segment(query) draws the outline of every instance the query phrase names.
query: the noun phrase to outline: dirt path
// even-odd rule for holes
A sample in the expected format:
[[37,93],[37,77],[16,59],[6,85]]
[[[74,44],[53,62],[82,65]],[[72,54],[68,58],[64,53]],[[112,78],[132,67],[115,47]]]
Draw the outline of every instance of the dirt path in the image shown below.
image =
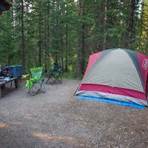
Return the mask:
[[0,148],[88,148],[144,148],[148,147],[148,109],[143,110],[139,110],[100,103],[79,101],[72,97],[75,90],[79,82],[74,80],[65,80],[62,85],[52,85],[47,86],[47,90],[45,94],[40,94],[36,96],[32,97],[27,95],[24,89],[20,89],[11,93],[0,100]]

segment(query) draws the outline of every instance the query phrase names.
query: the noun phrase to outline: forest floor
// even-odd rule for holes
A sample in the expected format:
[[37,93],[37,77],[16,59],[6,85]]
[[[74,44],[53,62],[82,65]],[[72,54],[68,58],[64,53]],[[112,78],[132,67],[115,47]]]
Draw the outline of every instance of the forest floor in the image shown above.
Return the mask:
[[10,93],[1,99],[0,100],[0,148],[144,148],[148,147],[148,109],[140,110],[107,104],[83,101],[76,100],[73,96],[73,94],[77,87],[80,81],[72,80],[64,80],[63,84],[55,85],[46,85],[46,93],[39,94],[35,96],[28,96],[23,87]]

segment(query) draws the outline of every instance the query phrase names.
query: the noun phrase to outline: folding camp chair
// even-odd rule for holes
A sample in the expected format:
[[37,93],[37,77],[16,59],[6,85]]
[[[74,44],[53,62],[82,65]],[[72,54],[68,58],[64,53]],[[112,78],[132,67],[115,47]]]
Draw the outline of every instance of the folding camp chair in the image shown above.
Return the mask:
[[48,77],[46,83],[49,84],[53,84],[62,83],[62,74],[63,74],[61,66],[57,65],[59,64],[54,63],[53,69],[50,70],[48,74]]
[[42,90],[43,86],[44,79],[43,76],[43,68],[42,67],[38,67],[36,68],[32,68],[30,69],[31,75],[30,79],[26,81],[26,88],[28,89],[28,93],[31,95],[35,95],[39,93],[40,92],[45,92]]

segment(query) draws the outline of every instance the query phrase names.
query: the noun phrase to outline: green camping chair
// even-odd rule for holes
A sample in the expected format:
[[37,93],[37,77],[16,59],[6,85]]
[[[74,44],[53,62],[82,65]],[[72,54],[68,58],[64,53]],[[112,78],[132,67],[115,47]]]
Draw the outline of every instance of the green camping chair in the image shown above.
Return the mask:
[[44,80],[43,75],[43,68],[41,67],[37,67],[35,68],[31,68],[30,71],[31,72],[30,79],[26,81],[26,88],[28,89],[28,93],[32,95],[35,95],[41,91],[44,91],[42,89]]

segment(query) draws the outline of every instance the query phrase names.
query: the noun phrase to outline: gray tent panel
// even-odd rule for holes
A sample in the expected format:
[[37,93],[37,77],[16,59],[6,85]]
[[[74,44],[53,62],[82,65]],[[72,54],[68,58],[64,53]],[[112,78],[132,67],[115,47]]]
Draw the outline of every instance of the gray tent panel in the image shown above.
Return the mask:
[[144,90],[140,77],[134,64],[131,58],[128,53],[124,50],[120,49],[116,50],[110,50],[109,53],[104,56],[93,65],[92,69],[88,72],[84,78],[82,83],[98,84],[107,85],[114,87],[116,87],[130,89],[139,91],[144,92]]

